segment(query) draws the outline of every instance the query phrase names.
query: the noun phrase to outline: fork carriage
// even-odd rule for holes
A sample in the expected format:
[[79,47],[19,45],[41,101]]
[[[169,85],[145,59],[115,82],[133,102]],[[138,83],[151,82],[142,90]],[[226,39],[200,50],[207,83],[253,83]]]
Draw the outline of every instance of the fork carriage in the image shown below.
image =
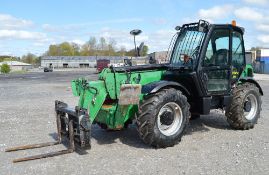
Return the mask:
[[34,144],[19,146],[7,149],[6,148],[6,152],[10,152],[22,150],[39,148],[61,144],[67,138],[69,142],[67,149],[48,153],[31,156],[22,158],[14,159],[13,161],[14,163],[31,160],[39,159],[48,157],[52,157],[64,154],[71,153],[75,151],[77,147],[87,149],[91,147],[90,137],[91,133],[91,123],[90,123],[87,111],[76,106],[75,109],[69,108],[67,104],[59,101],[55,101],[55,105],[56,119],[58,136],[57,137],[57,141]]

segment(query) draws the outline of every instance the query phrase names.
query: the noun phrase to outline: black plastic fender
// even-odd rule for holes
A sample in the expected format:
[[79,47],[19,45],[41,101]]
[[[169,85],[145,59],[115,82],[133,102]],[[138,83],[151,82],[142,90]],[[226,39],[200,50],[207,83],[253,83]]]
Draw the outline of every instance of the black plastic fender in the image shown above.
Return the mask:
[[263,95],[263,91],[261,87],[258,82],[254,79],[252,78],[254,77],[242,77],[244,78],[240,78],[239,81],[244,82],[249,82],[255,84],[258,88],[261,95]]
[[173,87],[173,88],[181,90],[183,94],[188,95],[186,96],[190,96],[190,92],[182,85],[179,83],[171,81],[169,81],[161,80],[163,81],[153,82],[142,86],[142,91],[141,89],[142,94],[151,94],[156,92],[163,88],[168,87]]

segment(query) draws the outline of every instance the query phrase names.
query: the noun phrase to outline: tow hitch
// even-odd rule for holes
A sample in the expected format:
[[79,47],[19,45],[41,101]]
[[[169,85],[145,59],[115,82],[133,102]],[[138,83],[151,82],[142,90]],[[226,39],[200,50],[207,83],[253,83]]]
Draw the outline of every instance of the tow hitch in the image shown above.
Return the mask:
[[5,150],[6,152],[10,152],[22,150],[38,148],[56,145],[61,144],[64,138],[68,138],[69,142],[69,145],[67,149],[48,153],[31,156],[22,158],[14,159],[13,162],[14,163],[31,160],[39,159],[61,155],[74,152],[76,149],[78,147],[86,149],[91,147],[90,139],[91,131],[91,124],[89,120],[88,114],[86,110],[76,107],[75,109],[69,108],[67,104],[59,101],[55,101],[56,120],[58,136],[57,141],[51,142],[42,143],[19,146],[11,148]]

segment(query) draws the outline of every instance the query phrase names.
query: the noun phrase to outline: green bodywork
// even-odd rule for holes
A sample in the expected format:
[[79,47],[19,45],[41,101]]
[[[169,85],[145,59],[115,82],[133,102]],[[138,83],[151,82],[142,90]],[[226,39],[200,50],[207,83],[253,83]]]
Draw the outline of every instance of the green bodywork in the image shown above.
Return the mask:
[[241,75],[242,79],[244,77],[253,77],[253,72],[254,74],[253,68],[251,64],[246,64],[245,68],[242,73]]
[[[141,71],[125,72],[112,72],[111,69],[107,68],[100,73],[97,81],[89,81],[83,78],[81,78],[72,81],[72,91],[74,96],[80,96],[78,106],[82,108],[87,109],[91,122],[98,122],[107,125],[108,128],[113,129],[119,129],[123,128],[125,123],[129,120],[133,119],[138,109],[138,105],[119,105],[118,102],[120,92],[120,88],[122,84],[136,84],[145,85],[149,83],[156,82],[161,80],[166,70],[161,70],[157,69]],[[246,77],[250,75],[250,72],[253,72],[251,65],[246,65],[245,70],[241,73],[240,77]],[[141,93],[139,97],[141,101],[146,94]],[[233,76],[237,75],[239,74],[233,71]]]
[[[160,81],[165,70],[157,70],[137,71],[125,73],[126,72],[120,73],[119,72],[115,73],[111,72],[111,69],[107,68],[100,73],[97,81],[90,81],[90,82],[83,78],[81,78],[72,81],[72,87],[73,95],[80,97],[78,106],[88,110],[89,116],[91,122],[97,122],[101,123],[106,124],[108,128],[113,129],[121,129],[124,125],[126,121],[133,118],[138,108],[137,105],[118,105],[118,99],[120,92],[120,88],[122,84],[137,84],[144,85],[153,82]],[[144,94],[141,93],[139,97],[141,101]]]

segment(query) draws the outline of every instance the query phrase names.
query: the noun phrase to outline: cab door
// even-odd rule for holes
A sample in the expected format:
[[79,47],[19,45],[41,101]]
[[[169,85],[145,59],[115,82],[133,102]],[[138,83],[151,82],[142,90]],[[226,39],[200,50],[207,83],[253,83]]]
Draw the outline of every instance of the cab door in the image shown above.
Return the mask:
[[216,95],[221,94],[219,95],[228,94],[230,91],[231,69],[230,63],[231,47],[231,39],[230,35],[231,31],[229,28],[215,28],[211,33],[211,35],[207,45],[206,52],[202,60],[202,82],[207,95]]
[[231,61],[232,71],[232,82],[236,82],[239,78],[246,65],[245,58],[245,54],[244,43],[242,33],[238,32],[240,31],[233,30],[232,33],[232,48],[231,53],[232,51],[231,57],[232,57]]

